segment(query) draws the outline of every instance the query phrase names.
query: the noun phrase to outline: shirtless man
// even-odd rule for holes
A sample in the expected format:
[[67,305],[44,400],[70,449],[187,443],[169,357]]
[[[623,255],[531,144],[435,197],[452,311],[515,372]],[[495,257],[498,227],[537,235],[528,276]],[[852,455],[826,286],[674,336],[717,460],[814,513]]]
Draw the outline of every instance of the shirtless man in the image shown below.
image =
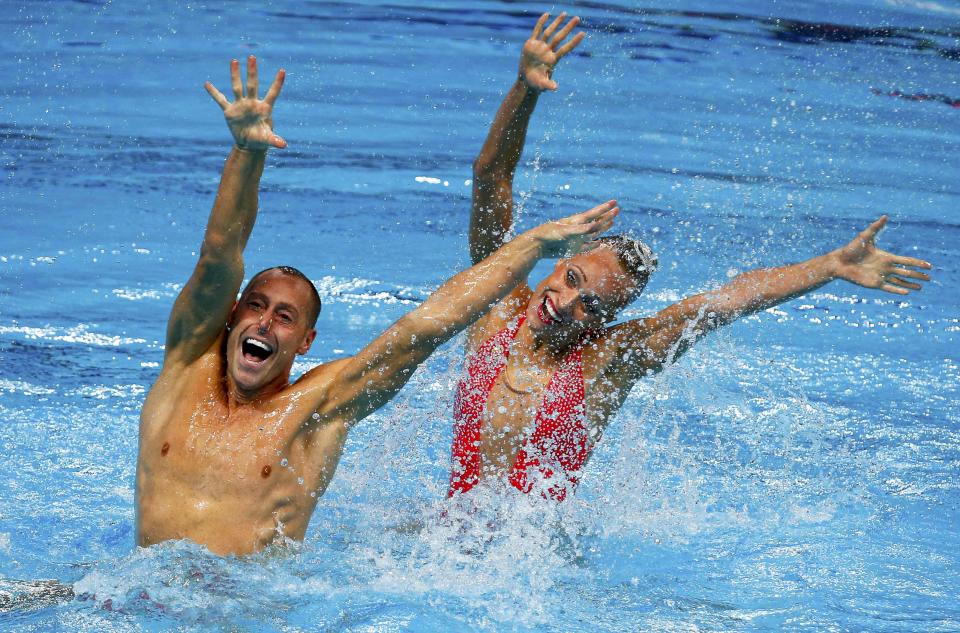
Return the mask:
[[[551,274],[533,290],[524,282],[469,329],[467,374],[459,385],[455,409],[456,421],[449,495],[465,492],[487,477],[501,479],[524,492],[534,490],[560,501],[575,487],[591,450],[637,380],[664,368],[708,332],[744,316],[795,298],[837,279],[903,296],[930,278],[914,268],[930,269],[930,263],[876,249],[874,238],[887,221],[884,215],[842,248],[798,264],[746,272],[719,289],[686,298],[651,317],[609,326],[617,312],[637,298],[657,263],[648,247],[625,236],[602,237],[570,258],[560,260]],[[540,18],[521,52],[519,75],[500,107],[475,165],[469,241],[472,260],[477,263],[500,247],[512,225],[512,182],[530,118],[541,92],[558,87],[551,78],[556,62],[582,41],[582,33],[564,43],[579,19],[564,20],[564,13],[550,23],[547,13]]]
[[527,231],[478,264],[447,281],[419,307],[399,320],[357,355],[316,366],[291,385],[289,378],[295,356],[306,353],[315,337],[314,327],[321,301],[312,283],[295,269],[280,266],[255,274],[237,300],[244,273],[242,254],[257,215],[259,183],[268,147],[284,148],[287,143],[273,132],[271,114],[285,76],[281,69],[263,100],[259,99],[256,61],[250,56],[244,87],[236,59],[231,65],[233,104],[209,83],[204,87],[222,108],[236,144],[227,159],[196,268],[176,300],[168,323],[165,356],[160,376],[148,394],[141,415],[137,481],[137,542],[141,547],[171,539],[191,539],[220,555],[252,553],[283,537],[302,541],[314,507],[334,474],[349,428],[388,401],[435,348],[468,325],[525,277],[539,258],[576,248],[609,228],[618,210],[613,200],[580,214]]

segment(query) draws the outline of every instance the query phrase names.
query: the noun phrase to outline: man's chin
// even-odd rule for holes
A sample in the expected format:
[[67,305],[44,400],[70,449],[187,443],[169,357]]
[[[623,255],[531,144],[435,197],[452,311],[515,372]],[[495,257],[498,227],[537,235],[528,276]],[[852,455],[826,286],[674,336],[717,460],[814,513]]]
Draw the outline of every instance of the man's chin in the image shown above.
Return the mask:
[[252,395],[263,389],[270,381],[270,376],[266,367],[257,370],[251,371],[245,368],[233,368],[230,374],[231,380],[234,386],[239,392]]

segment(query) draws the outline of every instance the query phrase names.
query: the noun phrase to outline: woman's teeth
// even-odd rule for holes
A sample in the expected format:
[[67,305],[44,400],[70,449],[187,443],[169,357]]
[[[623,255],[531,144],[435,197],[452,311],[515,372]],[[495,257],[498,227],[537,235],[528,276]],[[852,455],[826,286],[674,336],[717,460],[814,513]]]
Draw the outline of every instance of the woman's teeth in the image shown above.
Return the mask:
[[545,312],[549,318],[553,321],[560,322],[560,316],[553,307],[552,303],[549,299],[545,299],[543,304]]

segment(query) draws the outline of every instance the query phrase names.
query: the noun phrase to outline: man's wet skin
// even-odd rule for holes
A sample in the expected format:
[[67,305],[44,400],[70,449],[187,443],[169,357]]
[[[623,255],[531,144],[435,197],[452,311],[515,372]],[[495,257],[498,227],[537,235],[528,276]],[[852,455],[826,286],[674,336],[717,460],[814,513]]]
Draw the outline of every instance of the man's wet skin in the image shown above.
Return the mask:
[[[226,359],[220,353],[189,369],[170,384],[160,381],[154,389],[171,399],[163,404],[168,416],[179,423],[163,425],[162,431],[142,433],[138,488],[140,544],[145,545],[171,538],[190,538],[207,545],[214,553],[248,553],[260,549],[280,536],[302,540],[309,517],[339,457],[339,437],[347,431],[341,425],[330,425],[306,434],[296,432],[314,413],[304,392],[285,389],[294,357],[305,346],[305,327],[285,313],[300,280],[268,277],[260,281],[253,291],[244,294],[248,307],[238,306],[229,331],[222,336]],[[265,356],[261,347],[249,344],[249,339],[265,342],[273,351]]]

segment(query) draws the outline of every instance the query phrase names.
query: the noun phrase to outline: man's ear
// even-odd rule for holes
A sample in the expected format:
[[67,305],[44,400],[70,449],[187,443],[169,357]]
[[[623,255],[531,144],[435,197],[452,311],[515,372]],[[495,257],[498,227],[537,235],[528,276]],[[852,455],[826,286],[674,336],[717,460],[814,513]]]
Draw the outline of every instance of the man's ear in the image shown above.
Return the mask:
[[310,348],[316,336],[316,329],[310,329],[306,334],[304,338],[303,342],[298,348],[296,352],[298,355],[302,355],[306,353]]
[[239,304],[238,300],[234,302],[234,303],[228,315],[227,322],[225,327],[228,332],[232,329],[232,325],[234,318],[236,310]]

